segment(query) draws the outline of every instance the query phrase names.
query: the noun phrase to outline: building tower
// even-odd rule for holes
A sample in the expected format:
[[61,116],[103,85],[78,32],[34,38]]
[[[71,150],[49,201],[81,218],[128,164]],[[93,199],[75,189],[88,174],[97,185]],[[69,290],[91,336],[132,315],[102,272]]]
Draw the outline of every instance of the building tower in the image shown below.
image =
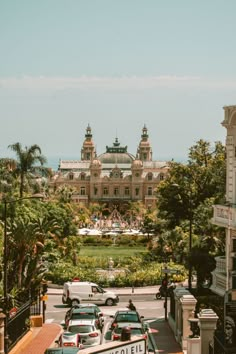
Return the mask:
[[138,147],[137,152],[137,158],[141,160],[142,161],[152,161],[152,149],[150,143],[148,139],[149,138],[148,131],[146,127],[146,125],[145,124],[142,130],[141,140]]
[[92,135],[90,126],[88,124],[86,131],[85,138],[81,151],[81,160],[84,161],[92,161],[96,156],[95,146],[92,139]]

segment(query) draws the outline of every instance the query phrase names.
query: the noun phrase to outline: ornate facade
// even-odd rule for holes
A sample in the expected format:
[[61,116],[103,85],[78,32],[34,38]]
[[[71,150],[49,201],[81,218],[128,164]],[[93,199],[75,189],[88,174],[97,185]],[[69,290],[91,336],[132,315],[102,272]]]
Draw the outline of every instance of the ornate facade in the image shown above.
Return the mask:
[[52,182],[54,189],[64,185],[72,187],[77,191],[73,195],[74,201],[88,205],[93,202],[100,203],[107,203],[108,206],[118,206],[119,208],[130,202],[143,202],[146,207],[152,207],[156,202],[155,190],[159,182],[163,180],[168,172],[168,162],[152,161],[152,150],[146,125],[143,127],[140,141],[137,150],[136,156],[128,152],[127,146],[121,146],[117,137],[112,146],[106,146],[106,151],[98,156],[97,155],[90,126],[88,125],[81,151],[81,160],[70,161],[60,160],[58,171]]
[[213,223],[226,229],[226,243],[225,256],[217,257],[216,262],[216,268],[213,274],[213,279],[212,290],[220,295],[224,295],[226,291],[233,290],[235,299],[236,301],[236,207],[235,209],[236,203],[236,106],[224,106],[224,119],[221,125],[226,128],[227,132],[226,139],[227,164],[226,177],[226,205],[215,205],[214,210]]

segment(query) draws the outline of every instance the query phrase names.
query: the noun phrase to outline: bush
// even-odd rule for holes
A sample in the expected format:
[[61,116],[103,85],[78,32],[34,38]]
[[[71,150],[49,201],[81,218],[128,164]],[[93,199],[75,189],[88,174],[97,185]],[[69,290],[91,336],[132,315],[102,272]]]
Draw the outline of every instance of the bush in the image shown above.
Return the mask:
[[[156,285],[160,284],[163,277],[162,269],[164,264],[155,262],[144,263],[142,257],[132,257],[116,260],[114,260],[114,269],[126,269],[125,275],[120,273],[111,279],[105,277],[103,278],[95,271],[98,269],[108,269],[107,257],[79,257],[79,266],[74,266],[69,263],[60,262],[55,265],[50,263],[49,270],[45,276],[45,279],[49,280],[56,284],[61,284],[78,276],[83,281],[90,281],[98,283],[104,287],[124,287]],[[171,263],[168,267],[180,269],[183,281],[186,277],[186,271],[182,266]]]

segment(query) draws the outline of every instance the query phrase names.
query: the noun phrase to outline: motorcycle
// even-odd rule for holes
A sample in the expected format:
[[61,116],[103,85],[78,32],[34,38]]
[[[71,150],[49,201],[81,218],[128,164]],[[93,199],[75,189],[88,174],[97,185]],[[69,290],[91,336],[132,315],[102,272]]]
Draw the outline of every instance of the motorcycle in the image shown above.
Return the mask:
[[162,298],[163,297],[170,297],[170,296],[172,292],[176,287],[176,285],[172,283],[171,283],[167,285],[167,287],[160,286],[159,290],[156,294],[156,299],[158,300]]

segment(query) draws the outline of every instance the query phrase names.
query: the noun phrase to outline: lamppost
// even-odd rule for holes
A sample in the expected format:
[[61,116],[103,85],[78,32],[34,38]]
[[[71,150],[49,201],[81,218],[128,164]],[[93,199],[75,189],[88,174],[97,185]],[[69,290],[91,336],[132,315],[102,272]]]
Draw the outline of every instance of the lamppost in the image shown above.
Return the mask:
[[[187,192],[188,202],[187,202],[189,221],[189,259],[191,255],[192,247],[192,240],[193,222],[193,200],[192,191],[191,187],[190,187]],[[191,259],[190,259],[189,260],[188,279],[188,288],[191,292],[192,286],[192,266]],[[180,186],[177,184],[172,184],[173,187],[179,188]],[[182,201],[184,200],[181,197]]]
[[3,248],[4,246],[3,253],[3,293],[5,305],[5,312],[4,334],[4,354],[8,354],[8,332],[7,328],[8,322],[8,299],[9,301],[8,292],[8,259],[7,250],[8,246],[7,237],[7,206],[8,204],[12,204],[28,199],[37,199],[39,198],[43,200],[44,196],[40,194],[35,194],[31,196],[14,199],[6,200],[8,199],[3,199],[4,209],[4,237]]

